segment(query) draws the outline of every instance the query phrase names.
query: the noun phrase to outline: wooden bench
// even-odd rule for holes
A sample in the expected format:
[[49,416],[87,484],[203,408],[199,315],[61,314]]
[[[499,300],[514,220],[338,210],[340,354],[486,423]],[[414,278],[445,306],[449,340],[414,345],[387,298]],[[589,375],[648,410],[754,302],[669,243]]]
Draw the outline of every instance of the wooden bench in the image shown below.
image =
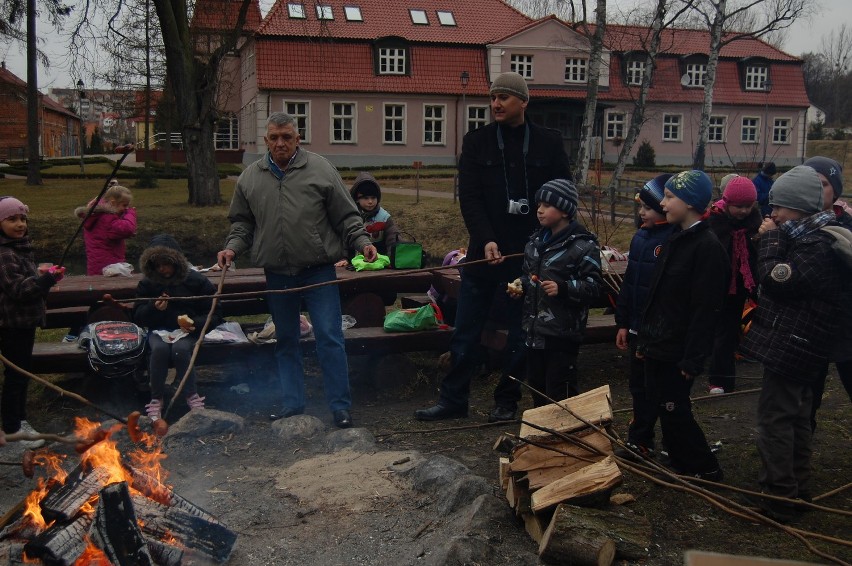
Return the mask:
[[[403,333],[386,333],[382,327],[354,327],[344,331],[346,352],[350,355],[382,354],[415,351],[447,351],[452,333],[452,329],[440,329]],[[49,373],[86,372],[89,368],[86,352],[75,343],[47,342],[39,342],[34,345],[32,365],[32,372],[38,374]],[[224,344],[203,344],[195,365],[208,365],[233,363],[238,353],[241,360],[248,356],[262,356],[271,358],[274,352],[273,344],[235,343]],[[305,354],[314,352],[314,339],[312,335],[301,339],[301,345]]]

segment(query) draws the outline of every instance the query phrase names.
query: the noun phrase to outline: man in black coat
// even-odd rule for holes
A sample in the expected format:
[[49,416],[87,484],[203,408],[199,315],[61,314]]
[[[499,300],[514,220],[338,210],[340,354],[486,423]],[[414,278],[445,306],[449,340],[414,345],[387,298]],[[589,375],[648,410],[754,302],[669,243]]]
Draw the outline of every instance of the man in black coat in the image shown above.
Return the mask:
[[[526,82],[518,73],[506,72],[497,77],[490,88],[493,122],[465,135],[459,166],[459,197],[462,213],[470,238],[466,261],[489,259],[489,263],[466,267],[462,271],[455,330],[450,347],[453,365],[442,383],[437,405],[414,412],[416,419],[426,421],[467,417],[470,383],[478,365],[477,349],[496,293],[504,293],[507,283],[521,276],[521,257],[504,260],[504,255],[523,253],[526,242],[539,225],[534,210],[534,194],[545,182],[558,178],[571,179],[570,164],[559,132],[532,124],[524,117],[530,94]],[[488,421],[514,420],[521,396],[520,386],[506,376],[521,376],[524,365],[523,333],[521,327],[521,301],[506,301],[505,315],[508,323],[507,356],[502,379],[495,392],[495,406]]]

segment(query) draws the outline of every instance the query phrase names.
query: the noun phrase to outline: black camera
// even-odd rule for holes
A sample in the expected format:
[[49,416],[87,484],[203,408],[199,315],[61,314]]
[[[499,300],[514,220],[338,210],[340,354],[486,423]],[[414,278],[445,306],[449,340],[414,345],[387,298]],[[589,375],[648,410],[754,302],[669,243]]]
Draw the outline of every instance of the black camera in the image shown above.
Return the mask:
[[515,214],[524,215],[528,214],[530,210],[529,203],[527,199],[521,199],[513,200],[508,200],[507,212],[510,214]]

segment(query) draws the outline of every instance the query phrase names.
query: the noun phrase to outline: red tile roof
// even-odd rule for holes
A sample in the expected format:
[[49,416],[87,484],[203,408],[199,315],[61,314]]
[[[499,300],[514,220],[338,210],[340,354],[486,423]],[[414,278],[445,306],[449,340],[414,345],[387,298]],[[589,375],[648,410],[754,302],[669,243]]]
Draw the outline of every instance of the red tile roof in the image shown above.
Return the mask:
[[26,89],[27,83],[16,75],[3,65],[0,69],[0,83],[6,83],[19,88]]
[[47,96],[42,95],[40,96],[43,106],[47,109],[76,119],[80,118],[76,113],[69,110],[63,106],[59,103]]
[[[530,18],[500,0],[455,1],[451,0],[418,0],[414,2],[378,0],[324,0],[320,2],[305,2],[301,0],[277,0],[258,30],[261,36],[278,36],[367,40],[390,36],[397,36],[413,42],[422,42],[484,45],[497,38],[502,37],[528,24]],[[288,2],[302,2],[307,18],[301,19],[289,18]],[[359,6],[364,21],[346,21],[343,6]],[[321,4],[332,7],[334,20],[318,20],[314,5]],[[412,22],[409,9],[426,10],[429,25],[419,25]],[[457,25],[451,26],[440,25],[437,14],[438,10],[452,12]]]
[[263,39],[257,41],[256,50],[258,88],[265,90],[289,90],[324,92],[364,92],[442,94],[462,95],[463,91],[459,78],[462,71],[468,71],[471,80],[464,92],[469,95],[487,95],[489,85],[485,72],[485,53],[481,47],[448,47],[417,45],[411,47],[411,74],[407,76],[399,75],[376,75],[373,66],[372,46],[367,42],[341,43]]
[[[232,29],[237,19],[244,0],[199,0],[196,4],[191,23],[191,27],[196,30],[227,30]],[[248,0],[250,4],[246,15],[246,19],[243,30],[252,32],[257,31],[261,24],[262,19],[258,0]]]
[[[20,78],[3,65],[0,69],[0,83],[5,83],[10,85],[14,88],[22,90],[22,95],[26,96],[26,91],[27,85],[26,81]],[[75,118],[79,117],[75,113],[70,111],[59,103],[39,91],[39,98],[44,109],[66,115]]]

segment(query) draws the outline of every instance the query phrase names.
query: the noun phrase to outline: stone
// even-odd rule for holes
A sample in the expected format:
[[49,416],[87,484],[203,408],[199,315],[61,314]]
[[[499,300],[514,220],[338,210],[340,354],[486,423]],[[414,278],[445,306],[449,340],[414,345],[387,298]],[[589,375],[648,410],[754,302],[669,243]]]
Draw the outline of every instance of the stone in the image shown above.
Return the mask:
[[364,428],[337,429],[326,435],[326,445],[329,452],[336,452],[347,448],[357,452],[373,452],[377,450],[375,438],[371,432]]
[[239,433],[244,429],[245,421],[241,416],[231,413],[214,409],[205,409],[201,410],[190,411],[177,421],[170,424],[166,439],[172,439],[182,437],[199,437],[216,434],[231,433]]
[[285,441],[290,441],[307,440],[325,432],[326,427],[322,420],[316,417],[309,415],[297,415],[290,417],[277,420],[273,422],[271,426],[273,431],[280,438]]
[[470,504],[471,501],[482,495],[489,495],[493,494],[493,489],[489,482],[480,476],[468,474],[460,477],[450,485],[445,487],[438,495],[437,508],[439,515],[446,516]]
[[442,455],[435,455],[412,470],[412,486],[416,491],[438,494],[461,477],[470,474],[470,470],[465,466],[457,461]]

